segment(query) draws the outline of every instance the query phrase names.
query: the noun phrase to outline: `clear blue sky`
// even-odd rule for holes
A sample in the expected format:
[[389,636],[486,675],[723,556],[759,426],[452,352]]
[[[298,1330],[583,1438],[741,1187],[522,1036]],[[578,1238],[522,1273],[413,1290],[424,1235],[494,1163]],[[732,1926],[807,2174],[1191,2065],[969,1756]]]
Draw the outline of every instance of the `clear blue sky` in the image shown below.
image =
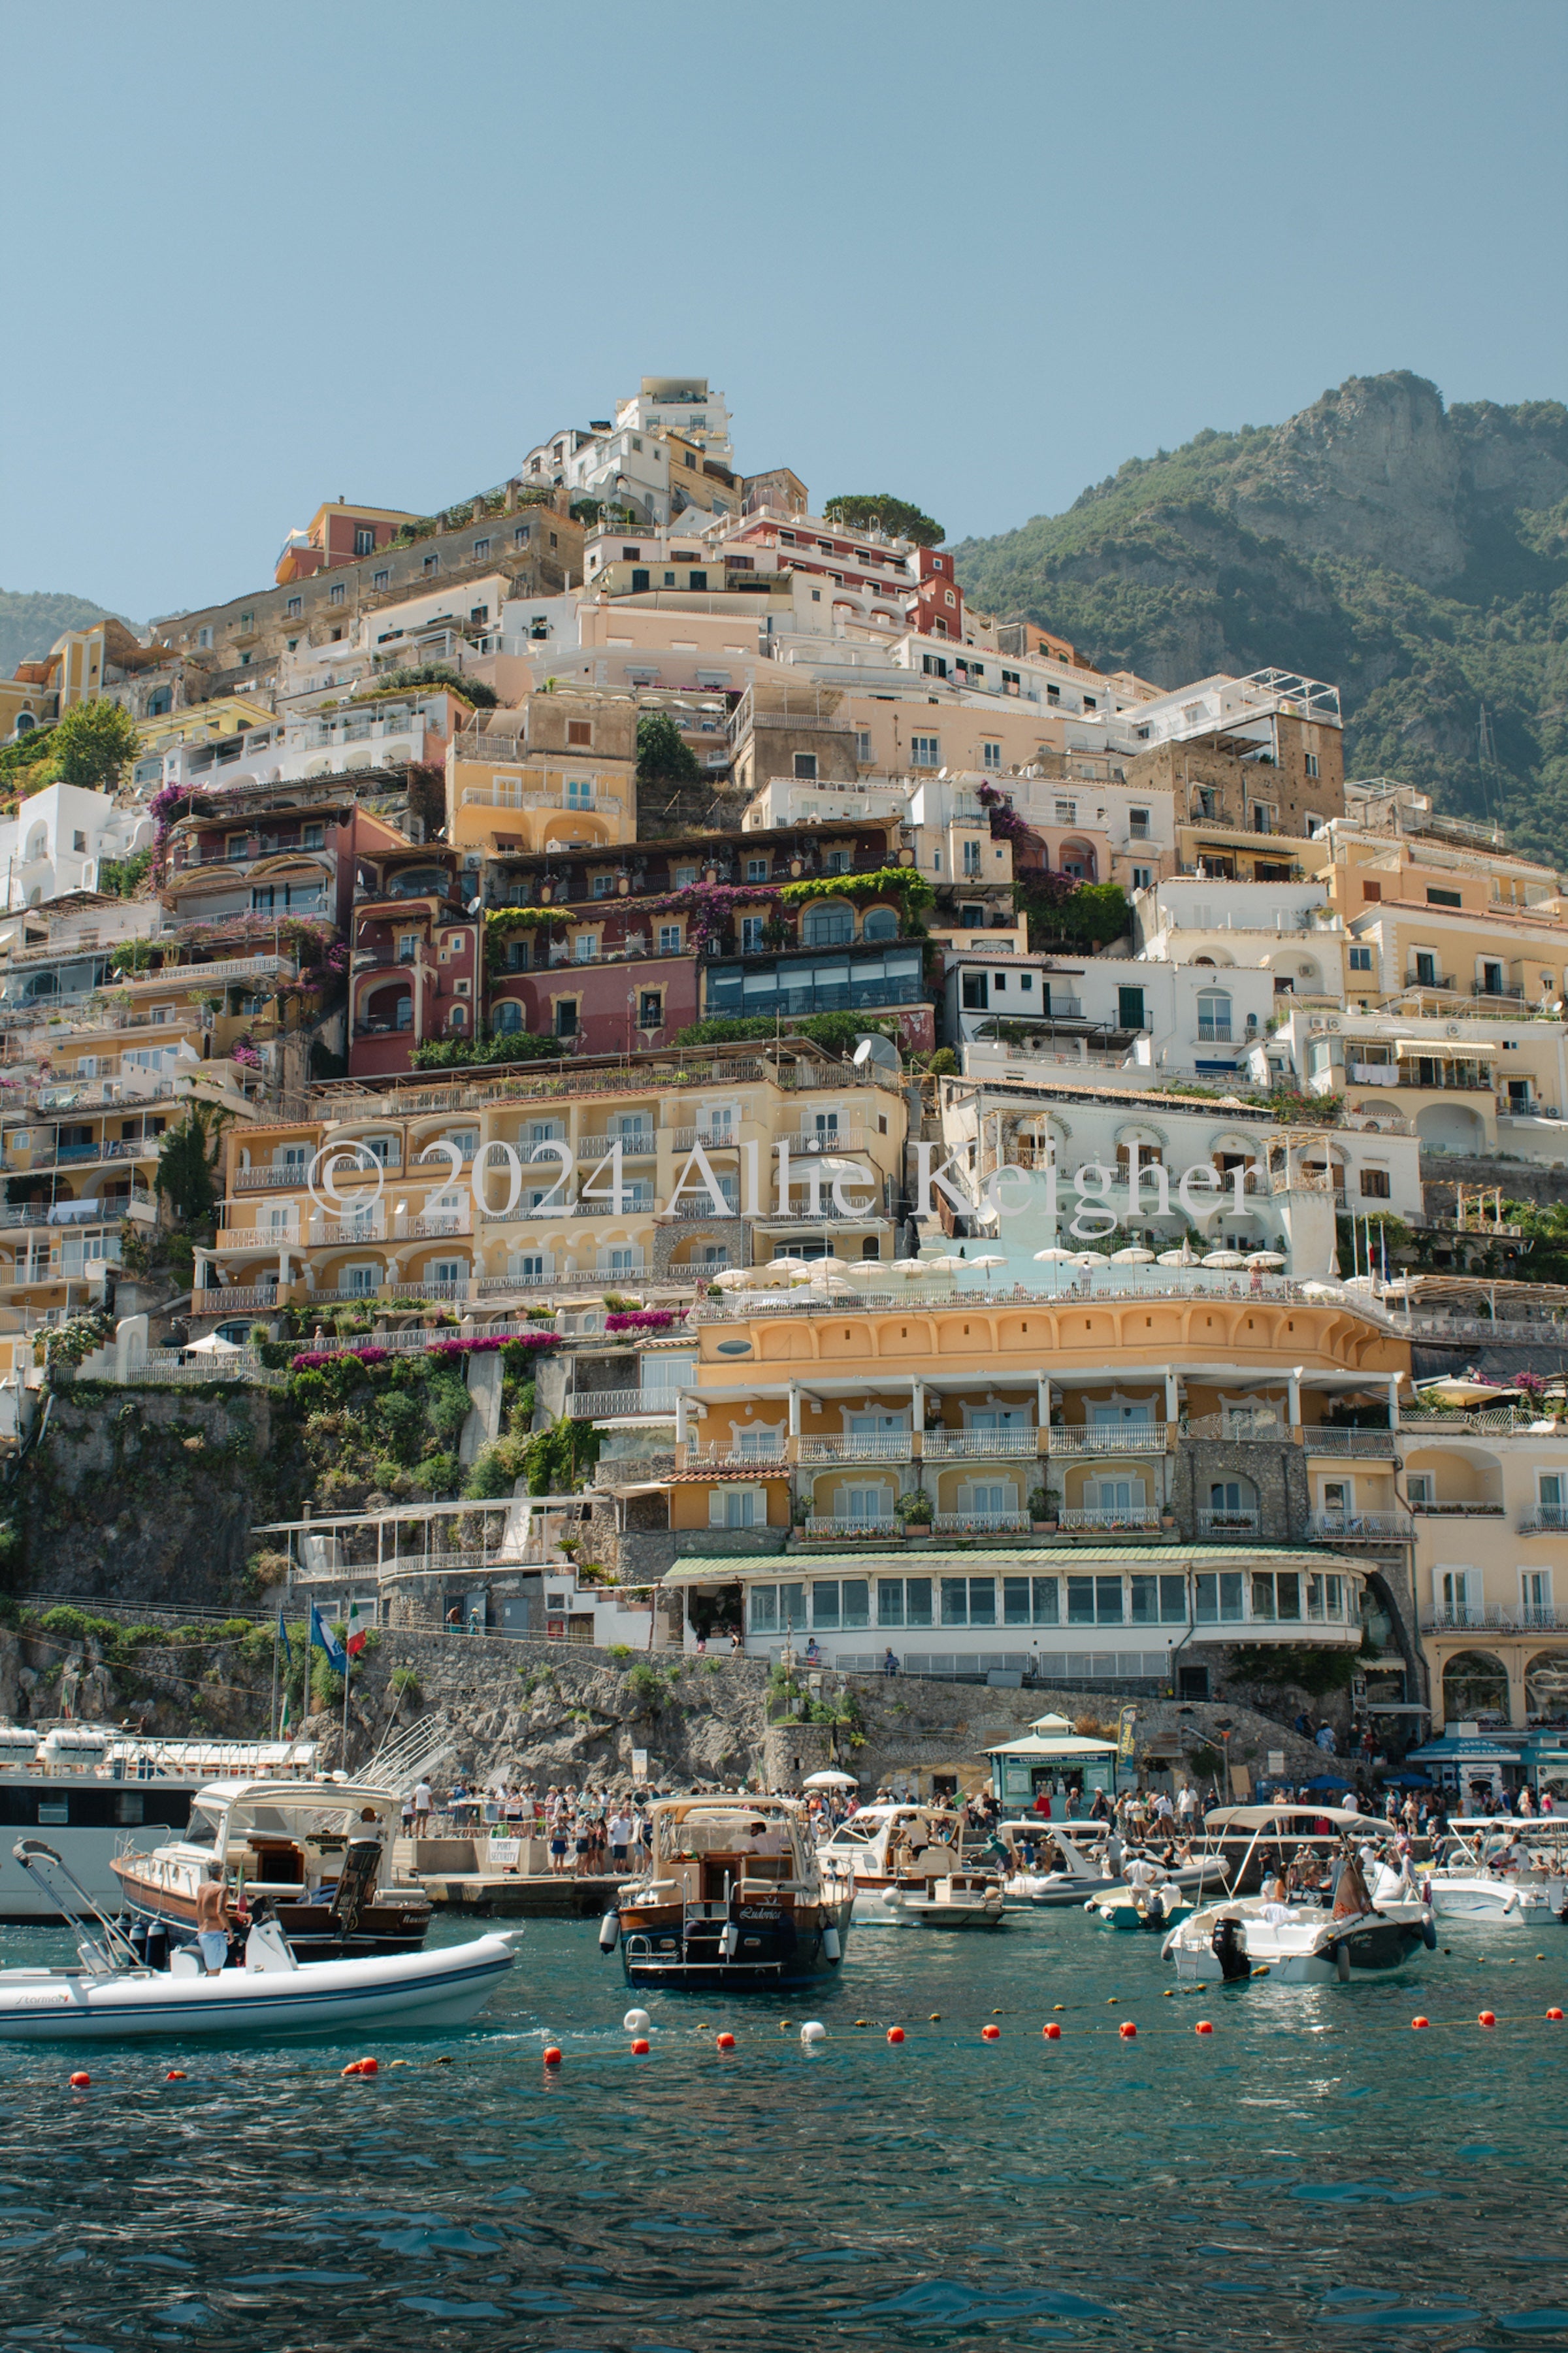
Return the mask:
[[501,480],[547,431],[606,413],[646,370],[705,372],[731,402],[741,467],[792,463],[814,492],[888,488],[926,505],[956,539],[1058,510],[1121,461],[1212,427],[1277,422],[1349,375],[1404,366],[1434,378],[1448,399],[1560,397],[1567,394],[1568,10],[1562,0],[1324,0],[940,6],[928,0],[795,0],[790,7],[611,0],[586,13],[486,0],[331,0],[329,6],[80,4],[5,14],[6,362],[0,378],[0,587],[76,591],[139,618],[238,594],[268,579],[284,533],[335,494],[423,511]]

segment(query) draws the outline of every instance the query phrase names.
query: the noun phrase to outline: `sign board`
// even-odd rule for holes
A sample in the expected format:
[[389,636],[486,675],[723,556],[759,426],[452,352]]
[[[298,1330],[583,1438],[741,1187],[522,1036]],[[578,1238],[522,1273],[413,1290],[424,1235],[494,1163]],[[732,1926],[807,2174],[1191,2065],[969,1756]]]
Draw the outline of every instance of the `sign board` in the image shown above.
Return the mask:
[[631,1769],[634,1781],[640,1784],[646,1782],[648,1777],[648,1753],[646,1748],[634,1747],[632,1751]]
[[1237,1800],[1245,1802],[1250,1799],[1252,1793],[1250,1771],[1246,1766],[1237,1764],[1231,1767],[1230,1773],[1233,1797]]
[[514,1869],[520,1866],[521,1859],[521,1841],[516,1837],[497,1837],[492,1835],[488,1841],[489,1867],[493,1870]]
[[1268,1750],[1268,1771],[1271,1777],[1282,1777],[1286,1769],[1286,1760],[1285,1752],[1277,1750]]
[[1118,1714],[1118,1757],[1120,1761],[1130,1761],[1134,1756],[1134,1729],[1138,1711],[1132,1706],[1123,1706]]

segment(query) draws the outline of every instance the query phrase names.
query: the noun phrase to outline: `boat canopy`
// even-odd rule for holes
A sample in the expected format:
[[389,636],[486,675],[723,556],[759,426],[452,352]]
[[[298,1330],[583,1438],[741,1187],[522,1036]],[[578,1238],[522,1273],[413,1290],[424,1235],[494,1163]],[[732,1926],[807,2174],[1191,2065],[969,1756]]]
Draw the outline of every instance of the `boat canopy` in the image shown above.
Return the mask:
[[1384,1834],[1388,1826],[1378,1818],[1363,1811],[1297,1802],[1286,1804],[1221,1808],[1209,1812],[1205,1819],[1205,1830],[1251,1831],[1265,1829],[1278,1822],[1289,1822],[1306,1817],[1328,1821],[1334,1828],[1358,1829]]

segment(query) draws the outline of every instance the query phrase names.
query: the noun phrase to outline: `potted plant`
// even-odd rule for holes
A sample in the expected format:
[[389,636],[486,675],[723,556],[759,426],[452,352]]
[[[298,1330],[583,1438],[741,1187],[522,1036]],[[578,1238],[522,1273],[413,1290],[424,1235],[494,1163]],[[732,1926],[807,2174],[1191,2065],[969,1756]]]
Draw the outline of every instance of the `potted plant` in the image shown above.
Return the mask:
[[931,1498],[921,1491],[912,1489],[900,1497],[898,1508],[906,1537],[912,1540],[929,1540],[932,1531],[933,1512]]
[[1037,1486],[1030,1491],[1028,1500],[1031,1531],[1040,1533],[1055,1532],[1057,1526],[1058,1498],[1055,1492],[1043,1486]]

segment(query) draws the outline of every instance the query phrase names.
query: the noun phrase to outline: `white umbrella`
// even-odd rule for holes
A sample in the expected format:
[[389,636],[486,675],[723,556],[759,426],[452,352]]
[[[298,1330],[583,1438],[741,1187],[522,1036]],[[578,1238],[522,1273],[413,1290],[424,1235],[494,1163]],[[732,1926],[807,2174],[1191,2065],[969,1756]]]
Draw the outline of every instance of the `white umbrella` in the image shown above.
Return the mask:
[[856,1286],[844,1276],[830,1273],[818,1277],[814,1276],[809,1287],[825,1295],[838,1295],[854,1294]]
[[837,1769],[825,1769],[807,1777],[801,1786],[805,1788],[847,1788],[859,1787],[858,1778]]
[[1283,1267],[1287,1262],[1285,1254],[1274,1251],[1265,1250],[1247,1254],[1247,1263],[1249,1268],[1267,1269]]
[[811,1276],[805,1262],[796,1258],[780,1258],[769,1262],[763,1269],[751,1271],[752,1274],[773,1281],[786,1277],[801,1282],[810,1281]]
[[925,1271],[934,1273],[950,1273],[964,1269],[970,1262],[954,1255],[946,1254],[923,1261]]
[[1135,1264],[1152,1263],[1155,1261],[1155,1253],[1142,1246],[1130,1246],[1110,1254],[1110,1263]]
[[809,1262],[814,1280],[816,1273],[847,1274],[851,1271],[851,1264],[834,1254],[830,1253],[826,1256]]
[[760,1275],[761,1270],[742,1268],[726,1268],[717,1272],[713,1278],[714,1285],[722,1290],[736,1290],[751,1287]]
[[241,1346],[227,1340],[214,1332],[200,1341],[190,1344],[184,1353],[205,1355],[216,1357],[231,1356],[243,1353]]
[[889,1262],[889,1271],[897,1272],[909,1276],[922,1274],[927,1271],[929,1262],[917,1258],[911,1259],[905,1258]]
[[1205,1266],[1217,1269],[1240,1270],[1246,1267],[1247,1261],[1242,1253],[1235,1250],[1218,1250],[1205,1254],[1201,1262]]
[[995,1267],[1006,1265],[1007,1260],[1004,1254],[986,1253],[979,1255],[972,1261],[965,1261],[966,1264],[985,1271],[988,1285],[990,1270]]
[[1093,1268],[1103,1268],[1108,1262],[1105,1254],[1091,1250],[1085,1250],[1074,1254],[1074,1262],[1081,1267]]
[[1164,1251],[1158,1255],[1157,1262],[1163,1267],[1178,1267],[1190,1265],[1195,1261],[1184,1245],[1182,1249]]
[[1304,1296],[1321,1298],[1340,1298],[1342,1294],[1342,1286],[1316,1281],[1308,1281],[1301,1285]]
[[1037,1251],[1034,1255],[1036,1262],[1077,1262],[1079,1252],[1058,1246],[1054,1246]]

